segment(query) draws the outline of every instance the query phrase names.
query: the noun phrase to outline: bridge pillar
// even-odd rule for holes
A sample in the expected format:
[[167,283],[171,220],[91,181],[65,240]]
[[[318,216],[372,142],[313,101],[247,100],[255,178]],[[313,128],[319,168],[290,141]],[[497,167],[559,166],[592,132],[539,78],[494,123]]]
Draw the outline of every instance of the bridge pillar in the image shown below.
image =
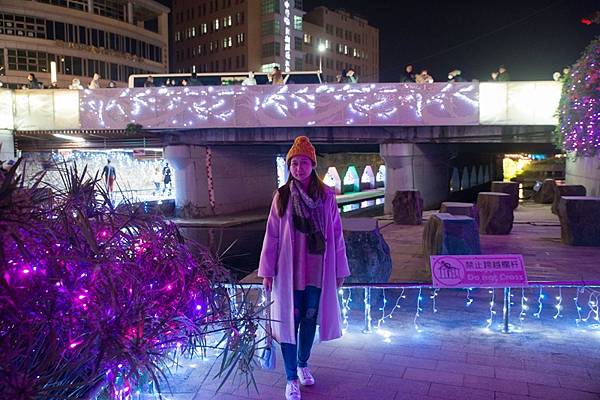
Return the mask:
[[11,130],[4,130],[0,129],[0,161],[11,160],[15,158],[14,140],[14,136]]
[[392,201],[396,191],[400,190],[415,189],[419,190],[424,201],[424,209],[431,209],[438,208],[441,203],[446,200],[449,193],[450,170],[448,161],[449,155],[445,145],[429,144],[394,143],[380,145],[380,153],[385,162],[386,168],[386,180],[384,213],[392,213]]
[[171,166],[175,182],[177,214],[182,217],[193,218],[214,215],[224,215],[248,210],[269,208],[277,183],[275,151],[268,147],[210,146],[186,145],[170,145],[165,147],[165,157]]

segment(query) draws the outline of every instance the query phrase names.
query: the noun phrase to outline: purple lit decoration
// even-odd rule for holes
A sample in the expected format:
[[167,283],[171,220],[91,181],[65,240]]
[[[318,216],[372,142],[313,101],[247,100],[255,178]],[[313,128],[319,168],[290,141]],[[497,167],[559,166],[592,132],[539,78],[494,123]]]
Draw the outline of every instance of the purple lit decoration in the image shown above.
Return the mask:
[[596,37],[587,47],[580,58],[572,67],[569,75],[564,82],[563,89],[558,111],[559,121],[556,131],[558,143],[565,150],[581,156],[593,156],[600,153],[600,37]]
[[64,189],[45,185],[41,178],[28,187],[16,173],[20,166],[20,159],[9,172],[0,171],[0,399],[70,398],[92,399],[100,395],[104,398],[129,399],[135,391],[160,390],[159,384],[165,383],[173,350],[179,355],[191,355],[206,349],[208,333],[223,333],[224,365],[232,370],[251,371],[257,324],[256,311],[248,303],[236,310],[232,309],[225,281],[228,273],[207,251],[184,240],[174,224],[164,221],[160,216],[144,214],[140,206],[125,202],[114,208],[98,177],[90,177],[87,172],[61,166]]

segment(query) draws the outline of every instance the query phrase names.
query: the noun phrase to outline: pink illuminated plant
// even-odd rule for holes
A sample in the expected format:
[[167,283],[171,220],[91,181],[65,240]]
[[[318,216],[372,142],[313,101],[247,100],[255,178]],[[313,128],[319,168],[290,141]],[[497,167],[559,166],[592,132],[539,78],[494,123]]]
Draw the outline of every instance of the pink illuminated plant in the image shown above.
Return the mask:
[[[18,161],[9,172],[0,171],[0,398],[16,400],[62,398],[90,399],[99,396],[124,399],[150,385],[160,391],[159,385],[168,381],[168,366],[174,351],[179,355],[192,355],[207,348],[207,335],[217,333],[227,339],[222,365],[245,372],[252,371],[252,359],[256,345],[257,309],[249,304],[238,310],[230,309],[228,275],[219,262],[204,249],[183,239],[176,226],[157,215],[144,214],[142,207],[125,201],[115,208],[96,176],[61,165],[64,188],[52,187],[44,183],[42,176],[27,185],[16,173],[21,167]],[[222,367],[218,376],[230,376]]]

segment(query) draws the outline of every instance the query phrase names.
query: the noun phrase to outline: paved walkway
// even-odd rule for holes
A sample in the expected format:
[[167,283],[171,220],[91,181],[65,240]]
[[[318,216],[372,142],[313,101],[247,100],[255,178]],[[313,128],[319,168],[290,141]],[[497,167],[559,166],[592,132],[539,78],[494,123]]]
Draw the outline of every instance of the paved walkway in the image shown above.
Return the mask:
[[[495,303],[496,314],[491,329],[485,329],[491,298],[488,290],[474,290],[472,304],[466,308],[465,290],[442,290],[436,298],[436,310],[434,314],[430,290],[423,292],[422,312],[417,320],[421,333],[416,332],[414,325],[417,291],[407,291],[392,319],[388,319],[383,326],[390,336],[386,338],[378,333],[362,334],[362,314],[358,310],[351,313],[349,329],[342,339],[316,344],[310,361],[316,380],[315,386],[302,388],[303,400],[344,400],[406,400],[410,399],[431,400],[473,399],[518,400],[532,399],[557,400],[600,399],[600,329],[584,322],[578,329],[575,323],[577,316],[573,301],[575,288],[562,290],[565,307],[561,315],[554,320],[557,289],[546,289],[547,299],[539,320],[532,315],[538,311],[535,289],[526,292],[530,307],[523,321],[519,321],[520,291],[515,293],[512,317],[520,333],[503,334],[499,330],[501,304]],[[276,371],[256,370],[254,374],[260,393],[251,388],[249,393],[244,384],[230,382],[216,395],[217,382],[210,379],[201,384],[214,358],[203,361],[183,360],[183,367],[170,379],[174,393],[165,397],[172,400],[213,399],[225,400],[254,399],[283,399],[285,382],[279,353]],[[388,306],[395,303],[398,292],[388,291]],[[376,326],[381,312],[374,308],[373,321]],[[499,298],[502,291],[496,290],[495,295]]]

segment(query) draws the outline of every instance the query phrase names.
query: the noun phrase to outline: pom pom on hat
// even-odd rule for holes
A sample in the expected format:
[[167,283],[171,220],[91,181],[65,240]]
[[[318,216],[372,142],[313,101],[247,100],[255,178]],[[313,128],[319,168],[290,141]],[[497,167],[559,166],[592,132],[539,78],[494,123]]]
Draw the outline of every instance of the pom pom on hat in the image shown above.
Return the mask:
[[288,152],[286,158],[286,163],[290,164],[289,163],[292,158],[296,156],[301,155],[308,157],[313,163],[313,167],[317,165],[316,152],[314,147],[311,143],[308,137],[304,136],[297,136],[292,146]]

